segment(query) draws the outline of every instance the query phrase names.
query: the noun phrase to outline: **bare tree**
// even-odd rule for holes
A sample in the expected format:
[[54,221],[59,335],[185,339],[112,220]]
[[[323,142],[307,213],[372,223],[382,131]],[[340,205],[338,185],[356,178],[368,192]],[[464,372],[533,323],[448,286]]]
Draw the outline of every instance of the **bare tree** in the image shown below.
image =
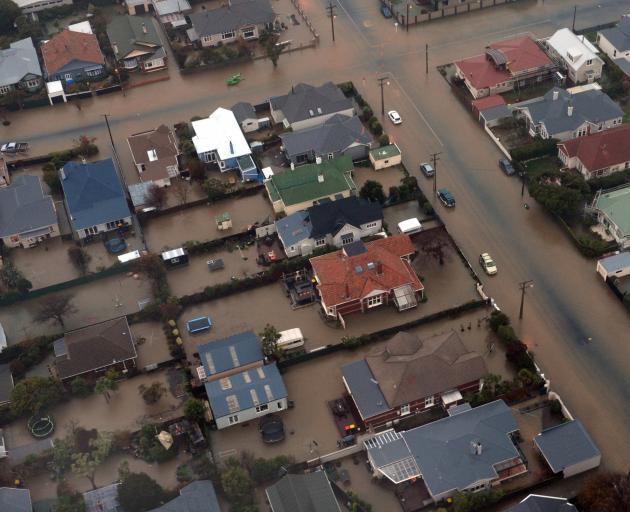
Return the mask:
[[147,205],[155,208],[160,209],[166,204],[167,194],[166,189],[158,186],[154,184],[149,187],[147,191]]
[[450,255],[448,250],[451,246],[451,242],[447,233],[442,229],[431,229],[433,230],[428,230],[416,239],[422,253],[438,261],[439,265],[443,265],[445,261]]
[[46,322],[50,320],[54,320],[59,323],[62,328],[65,328],[64,317],[77,312],[77,308],[72,304],[73,296],[71,295],[50,295],[41,299],[40,304],[35,316],[35,321],[42,323]]
[[188,195],[190,188],[190,184],[185,181],[186,180],[181,179],[177,179],[171,182],[171,188],[175,196],[180,204],[186,204]]
[[84,248],[77,246],[72,246],[68,248],[68,255],[70,260],[80,273],[81,275],[85,275],[88,270],[88,266],[91,259],[91,256],[86,252]]

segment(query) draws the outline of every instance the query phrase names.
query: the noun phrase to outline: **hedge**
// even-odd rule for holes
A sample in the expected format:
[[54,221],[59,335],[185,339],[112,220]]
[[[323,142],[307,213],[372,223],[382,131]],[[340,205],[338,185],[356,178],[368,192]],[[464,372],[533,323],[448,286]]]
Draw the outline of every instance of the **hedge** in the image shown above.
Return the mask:
[[537,138],[534,142],[511,150],[510,153],[513,160],[518,162],[525,161],[530,159],[553,155],[557,155],[557,143],[560,142],[556,139],[545,139]]

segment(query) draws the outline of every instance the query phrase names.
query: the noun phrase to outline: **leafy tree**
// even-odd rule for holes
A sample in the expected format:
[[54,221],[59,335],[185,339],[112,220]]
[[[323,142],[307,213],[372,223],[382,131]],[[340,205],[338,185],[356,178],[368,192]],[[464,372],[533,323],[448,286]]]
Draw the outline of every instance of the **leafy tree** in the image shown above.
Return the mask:
[[167,199],[167,192],[165,188],[153,184],[148,188],[147,193],[147,205],[153,207],[157,209],[162,209],[166,203]]
[[14,25],[15,21],[21,14],[21,9],[16,3],[11,0],[0,0],[0,33],[5,34],[13,30]]
[[128,472],[118,487],[118,500],[122,508],[127,512],[144,512],[158,507],[165,501],[165,492],[159,484],[145,473],[136,473]]
[[166,269],[162,260],[158,254],[149,253],[141,256],[134,265],[134,271],[143,275],[148,279],[156,283],[160,283],[166,280]]
[[166,390],[165,386],[160,382],[155,382],[151,383],[148,387],[142,384],[138,387],[138,390],[146,404],[150,405],[157,403],[164,394]]
[[204,418],[205,409],[202,401],[196,398],[191,398],[184,404],[184,413],[186,417],[192,421],[201,422]]
[[52,465],[58,477],[62,475],[66,472],[71,469],[73,459],[76,449],[76,445],[75,436],[71,434],[63,438],[55,439],[53,442],[52,455]]
[[224,492],[228,500],[233,507],[245,506],[253,504],[253,486],[252,481],[247,471],[240,465],[239,461],[234,458],[231,458],[226,461],[226,468],[221,475],[221,484]]
[[62,481],[57,487],[57,501],[55,507],[54,512],[85,512],[86,508],[85,501],[82,494],[69,486],[66,482]]
[[271,459],[257,458],[253,463],[250,472],[252,478],[256,484],[260,485],[278,478],[281,468],[288,465],[292,462],[287,456],[279,456]]
[[92,485],[93,489],[97,488],[95,481],[95,473],[98,468],[110,454],[112,446],[112,434],[108,432],[99,432],[97,438],[90,440],[90,451],[82,453],[74,453],[73,458],[72,471],[77,475],[86,477]]
[[497,332],[500,326],[506,325],[510,325],[510,319],[505,313],[498,311],[494,310],[491,314],[489,320],[489,324],[491,329],[495,332]]
[[20,415],[25,413],[34,414],[47,408],[57,403],[62,399],[64,391],[60,382],[54,379],[35,376],[23,379],[16,384],[12,392],[11,399],[11,408],[15,414]]
[[83,247],[77,246],[73,246],[68,248],[68,256],[73,265],[78,269],[81,275],[85,275],[88,271],[88,267],[91,257]]
[[271,60],[274,67],[277,67],[279,57],[282,52],[283,47],[277,44],[279,39],[278,35],[265,30],[261,35],[259,39],[260,44],[264,47],[267,57]]
[[388,134],[384,133],[383,134],[379,136],[378,141],[380,146],[386,146],[390,144],[390,139]]
[[71,384],[71,388],[72,394],[78,397],[83,398],[89,396],[93,390],[90,386],[86,380],[81,377],[78,377],[73,380]]
[[277,329],[273,326],[267,323],[263,330],[259,335],[261,339],[262,345],[262,349],[264,354],[269,357],[276,357],[280,354],[280,350],[277,343],[281,336]]
[[630,510],[630,472],[626,474],[607,472],[600,472],[587,479],[577,497],[577,503],[583,512],[616,512],[624,510]]
[[205,168],[203,163],[197,158],[195,153],[195,157],[187,160],[187,167],[191,180],[200,181],[204,180],[205,174]]
[[55,320],[63,328],[65,328],[64,317],[76,313],[78,309],[72,304],[73,296],[71,295],[50,295],[42,298],[40,301],[39,307],[35,315],[35,319],[37,322],[44,323],[50,320]]
[[98,152],[98,146],[93,142],[97,139],[94,137],[90,137],[85,135],[81,135],[76,139],[73,140],[74,147],[73,148],[73,152],[78,156],[85,158],[96,155]]
[[107,403],[109,403],[111,399],[110,391],[113,391],[117,389],[118,385],[116,380],[118,377],[118,373],[112,370],[108,370],[104,376],[99,378],[96,382],[94,390],[95,392],[103,395]]
[[533,183],[529,189],[531,195],[538,202],[553,213],[562,217],[569,217],[575,215],[579,212],[583,202],[583,198],[580,192],[575,189],[561,186],[543,183]]
[[30,17],[23,15],[16,17],[15,22],[18,38],[22,39],[30,37],[37,39],[41,38],[43,34],[42,26],[37,22],[32,21]]
[[454,498],[453,503],[453,512],[473,512],[485,510],[491,505],[499,501],[503,495],[503,491],[499,490],[488,489],[475,492],[465,492],[457,494]]
[[226,184],[219,179],[215,178],[210,178],[203,183],[203,188],[207,195],[209,200],[215,200],[221,197],[225,194],[226,190]]
[[42,168],[43,174],[43,180],[50,189],[53,194],[60,194],[62,191],[62,189],[58,170],[54,163],[50,162],[45,164]]
[[368,180],[363,186],[360,191],[360,197],[381,204],[385,204],[385,196],[382,184],[376,181]]
[[10,261],[5,261],[3,265],[0,269],[0,281],[10,290],[15,290],[21,293],[27,293],[32,287],[32,283],[25,278],[20,270]]

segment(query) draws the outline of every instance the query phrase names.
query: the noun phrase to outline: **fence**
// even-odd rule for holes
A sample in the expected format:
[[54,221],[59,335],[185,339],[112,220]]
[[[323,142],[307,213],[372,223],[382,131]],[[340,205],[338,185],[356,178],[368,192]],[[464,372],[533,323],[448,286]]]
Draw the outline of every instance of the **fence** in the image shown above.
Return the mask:
[[484,129],[489,136],[499,149],[507,158],[511,160],[511,155],[509,151],[503,145],[500,141],[498,137],[496,137],[489,127],[484,122]]
[[[477,2],[448,6],[414,16],[409,15],[408,25],[414,25],[460,14],[463,14],[487,8],[515,2],[519,0],[480,0]],[[389,0],[382,0],[383,3],[389,7],[402,28],[406,25],[406,21],[407,4],[394,4]],[[417,6],[413,5],[414,9]]]
[[312,24],[309,18],[305,13],[298,0],[291,0],[291,2],[294,6],[302,18],[317,42],[319,38],[319,35]]

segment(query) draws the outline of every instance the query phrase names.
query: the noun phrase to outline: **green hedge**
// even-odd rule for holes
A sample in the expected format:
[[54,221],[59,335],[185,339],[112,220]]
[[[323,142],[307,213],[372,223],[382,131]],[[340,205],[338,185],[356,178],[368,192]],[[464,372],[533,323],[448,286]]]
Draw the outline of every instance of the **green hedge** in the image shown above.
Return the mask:
[[561,217],[556,215],[556,217],[564,228],[571,240],[580,252],[580,253],[589,258],[598,258],[617,249],[618,247],[617,243],[604,241],[604,240],[582,235],[582,236],[576,234],[573,230]]
[[557,147],[558,139],[542,139],[538,137],[535,141],[522,147],[516,148],[510,151],[511,156],[513,160],[518,162],[540,157],[544,156],[555,155],[557,154]]

